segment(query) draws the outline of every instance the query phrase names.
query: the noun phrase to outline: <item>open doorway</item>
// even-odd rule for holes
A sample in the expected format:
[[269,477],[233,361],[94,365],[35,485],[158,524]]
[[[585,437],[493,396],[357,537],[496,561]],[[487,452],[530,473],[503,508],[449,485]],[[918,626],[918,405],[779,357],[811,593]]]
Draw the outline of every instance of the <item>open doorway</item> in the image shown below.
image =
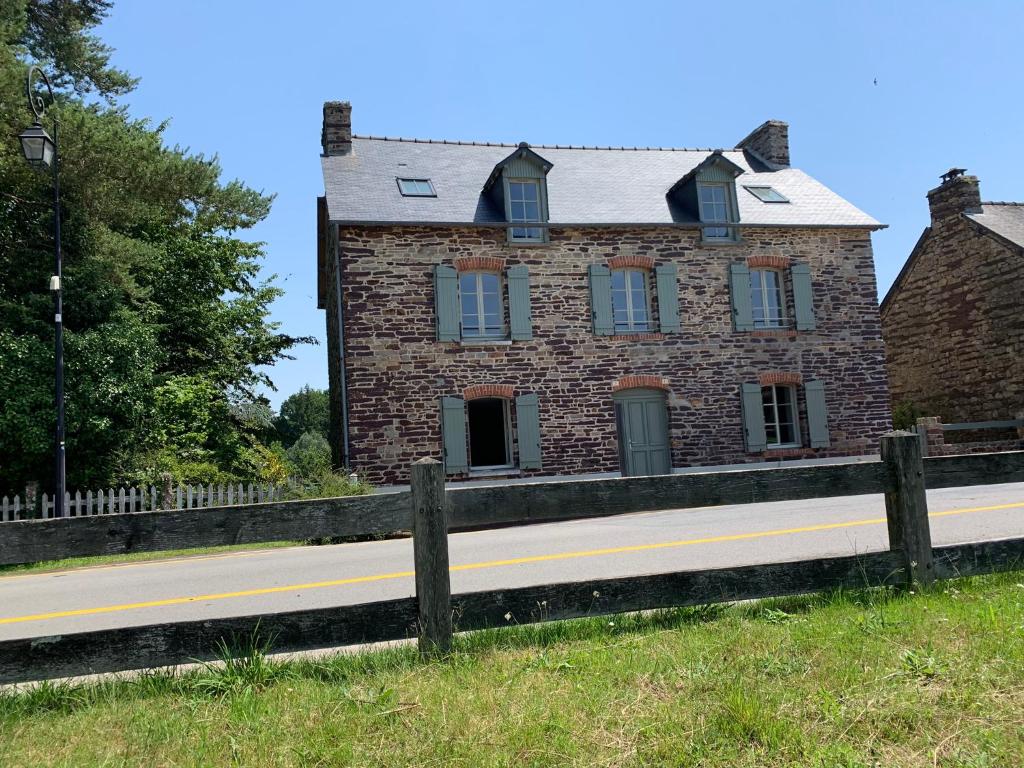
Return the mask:
[[470,455],[470,469],[478,469],[507,468],[512,466],[511,432],[508,401],[501,398],[479,398],[467,402]]

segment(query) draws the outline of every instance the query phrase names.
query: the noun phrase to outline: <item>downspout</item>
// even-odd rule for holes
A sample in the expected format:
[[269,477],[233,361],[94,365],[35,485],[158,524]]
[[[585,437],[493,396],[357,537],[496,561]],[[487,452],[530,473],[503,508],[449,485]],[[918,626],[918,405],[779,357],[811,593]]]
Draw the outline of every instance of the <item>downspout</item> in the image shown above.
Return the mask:
[[332,244],[333,256],[335,263],[335,283],[339,354],[341,386],[341,418],[343,466],[347,470],[351,470],[349,448],[348,410],[345,356],[344,326],[342,300],[341,270],[338,243],[338,227],[335,223],[332,227]]

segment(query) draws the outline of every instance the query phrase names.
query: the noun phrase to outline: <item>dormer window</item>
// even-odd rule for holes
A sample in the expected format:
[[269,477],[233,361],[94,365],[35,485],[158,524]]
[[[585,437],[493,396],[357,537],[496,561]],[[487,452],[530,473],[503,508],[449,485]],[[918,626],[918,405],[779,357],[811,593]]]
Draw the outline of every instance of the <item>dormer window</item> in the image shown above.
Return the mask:
[[674,184],[668,191],[667,196],[675,218],[679,221],[689,221],[698,220],[702,225],[702,241],[710,243],[730,243],[739,239],[738,233],[739,213],[736,195],[736,178],[744,173],[744,168],[726,156],[722,150],[715,150]]
[[544,224],[548,221],[548,205],[546,177],[553,165],[536,153],[525,143],[521,143],[512,153],[496,164],[483,188],[482,193],[485,198],[489,198],[493,211],[507,223],[507,238],[510,245],[547,243],[548,238],[547,227],[529,225]]
[[[702,222],[719,222],[726,224],[734,218],[730,215],[729,189],[725,183],[698,183],[700,210],[700,217]],[[714,227],[704,227],[703,231],[705,240],[733,240],[733,229],[726,226],[716,226]]]
[[[542,222],[540,203],[540,185],[538,181],[531,180],[509,179],[508,184],[509,203],[510,213],[509,218],[510,222],[537,223]],[[543,229],[538,227],[512,227],[510,231],[510,239],[514,241],[543,242]]]

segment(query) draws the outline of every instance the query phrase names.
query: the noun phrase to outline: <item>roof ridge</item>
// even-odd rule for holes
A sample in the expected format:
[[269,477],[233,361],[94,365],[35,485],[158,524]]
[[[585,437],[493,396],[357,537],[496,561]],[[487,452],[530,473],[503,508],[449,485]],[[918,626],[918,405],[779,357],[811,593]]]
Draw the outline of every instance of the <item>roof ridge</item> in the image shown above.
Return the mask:
[[[530,149],[552,149],[634,151],[703,152],[715,152],[716,148],[678,147],[648,147],[567,145],[527,144]],[[354,134],[352,139],[414,143],[496,147],[517,148],[521,145],[516,143],[426,139],[364,135]],[[743,152],[741,148],[717,148],[721,151],[726,152],[736,151]]]
[[1001,206],[1024,206],[1024,202],[1000,201],[982,201],[980,205]]

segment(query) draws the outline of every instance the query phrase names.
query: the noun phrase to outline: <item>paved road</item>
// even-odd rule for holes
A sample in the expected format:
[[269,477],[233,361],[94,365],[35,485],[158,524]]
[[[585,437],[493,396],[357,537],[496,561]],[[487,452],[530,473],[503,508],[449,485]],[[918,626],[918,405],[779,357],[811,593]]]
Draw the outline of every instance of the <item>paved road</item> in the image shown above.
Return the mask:
[[[887,540],[882,496],[862,496],[645,513],[599,519],[457,534],[450,539],[453,592],[848,554],[886,548]],[[77,632],[103,628],[357,603],[413,595],[411,541],[393,541],[258,551],[0,577],[0,639]],[[928,493],[933,539],[936,545],[1024,535],[1024,483],[938,490]]]

